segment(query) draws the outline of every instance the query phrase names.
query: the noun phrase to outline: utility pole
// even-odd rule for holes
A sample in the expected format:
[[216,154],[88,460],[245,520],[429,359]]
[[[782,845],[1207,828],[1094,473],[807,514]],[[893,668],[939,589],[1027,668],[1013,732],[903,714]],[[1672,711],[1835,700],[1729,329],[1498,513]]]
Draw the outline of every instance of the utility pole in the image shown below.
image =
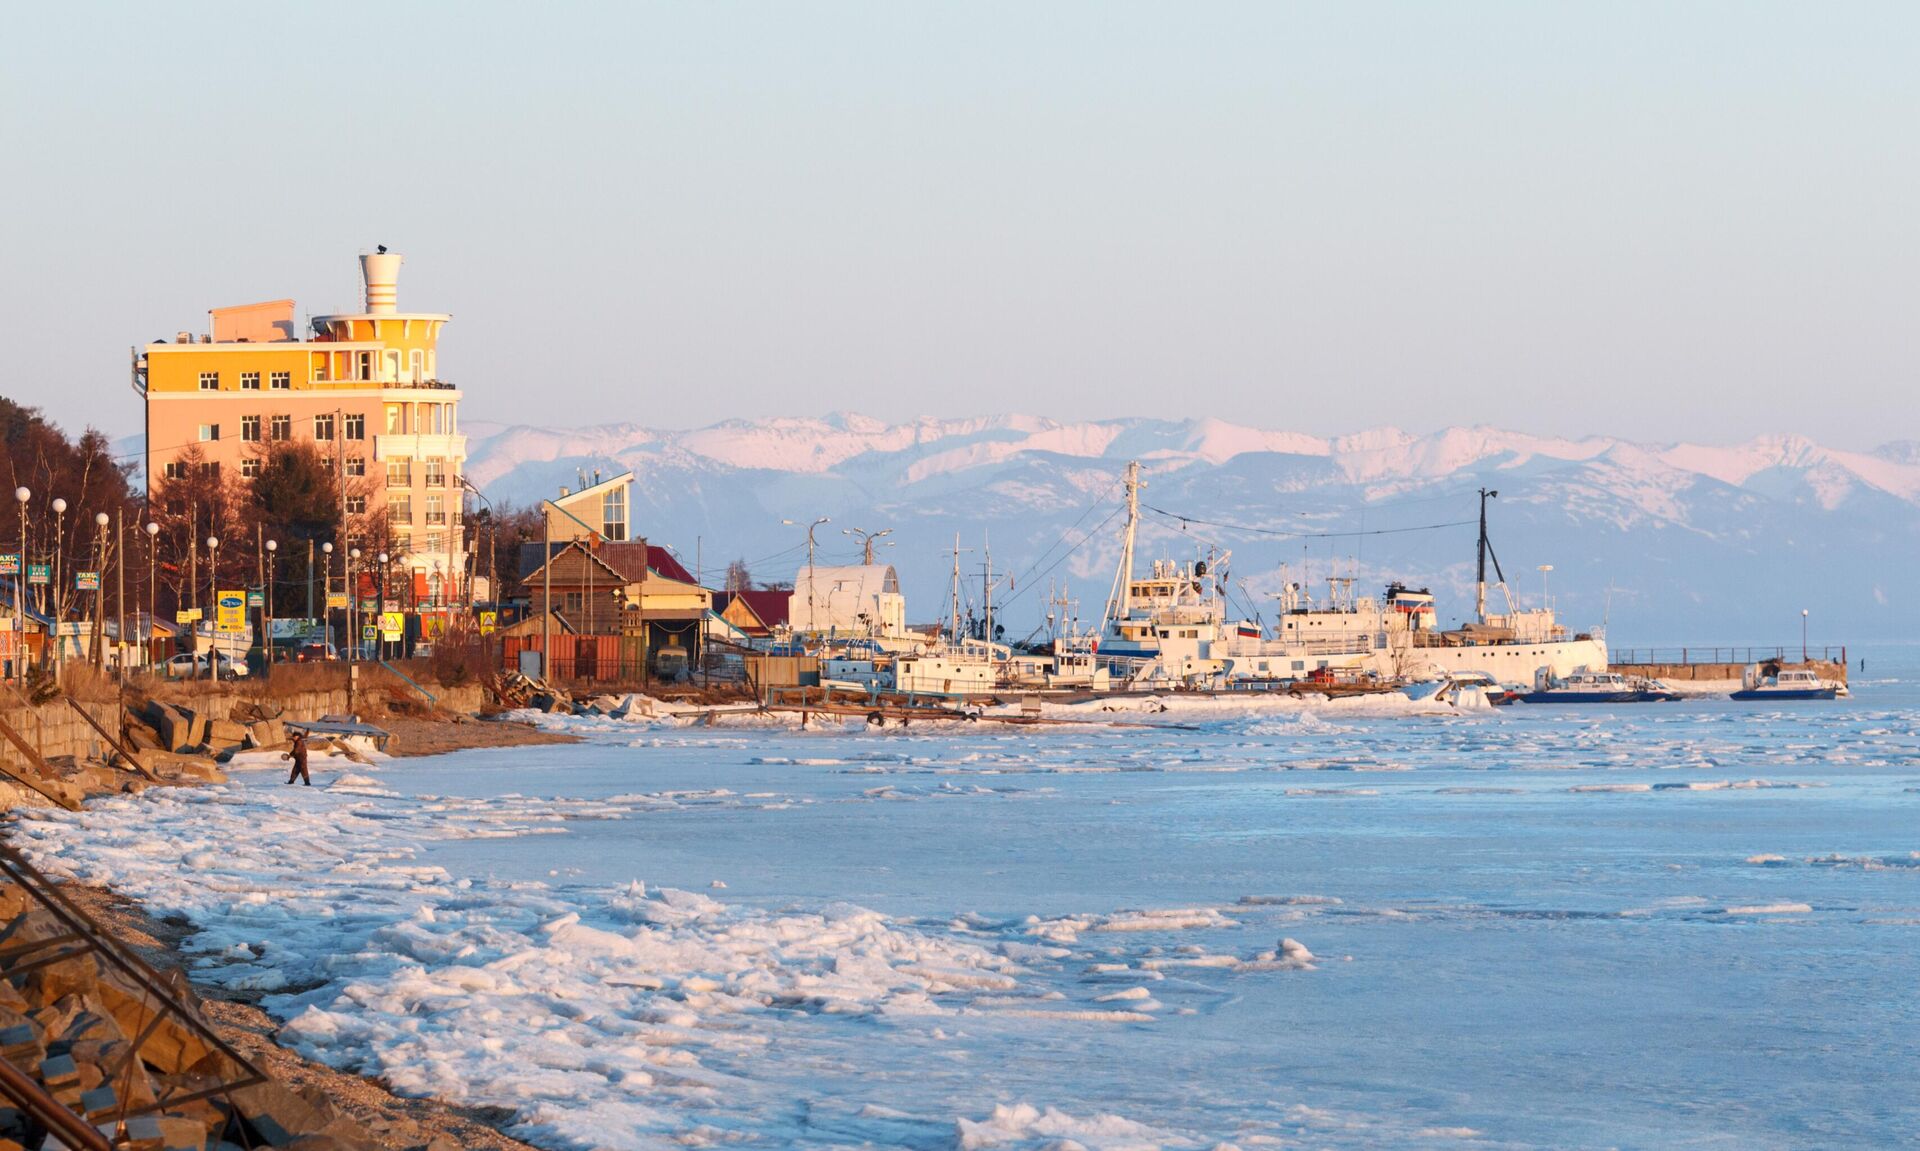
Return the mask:
[[551,630],[552,608],[551,577],[552,552],[551,547],[551,521],[548,506],[549,501],[543,501],[542,507],[543,529],[542,541],[543,545],[542,565],[543,585],[542,641],[541,658],[541,680],[551,680],[551,659],[552,641]]
[[96,513],[95,520],[97,526],[95,584],[92,606],[92,623],[89,646],[89,660],[97,670],[104,670],[104,602],[106,585],[104,580],[107,555],[107,528],[112,518],[104,511]]
[[150,543],[150,568],[148,624],[144,638],[148,666],[151,670],[154,663],[154,640],[157,629],[157,597],[158,587],[157,564],[157,537],[161,528],[157,521],[149,520],[145,527]]
[[[808,578],[807,582],[808,632],[817,632],[815,616],[816,595],[815,590],[815,541],[814,532],[817,527],[831,522],[829,517],[821,517],[806,526],[808,557]],[[797,521],[783,518],[782,523],[791,526],[800,526]]]
[[124,686],[128,651],[124,594],[125,542],[123,509],[116,508],[115,515],[114,551],[116,582],[116,624],[118,677],[120,684]]
[[24,486],[16,487],[15,496],[20,508],[20,547],[19,568],[16,578],[16,626],[14,650],[14,668],[16,676],[24,685],[25,678],[26,650],[25,608],[29,562],[28,541],[28,504],[31,497],[31,490]]

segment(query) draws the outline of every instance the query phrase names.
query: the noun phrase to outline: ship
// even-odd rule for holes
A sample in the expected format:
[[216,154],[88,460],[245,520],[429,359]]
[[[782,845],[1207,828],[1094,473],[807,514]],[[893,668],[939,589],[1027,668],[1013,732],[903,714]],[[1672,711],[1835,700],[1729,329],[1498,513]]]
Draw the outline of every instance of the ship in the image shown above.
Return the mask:
[[[1155,560],[1144,579],[1132,574],[1139,518],[1140,466],[1134,461],[1125,472],[1126,519],[1122,529],[1120,562],[1097,647],[1116,684],[1134,687],[1290,687],[1329,673],[1398,683],[1474,673],[1500,684],[1533,684],[1543,672],[1554,679],[1608,669],[1603,631],[1569,633],[1549,605],[1525,609],[1515,606],[1487,531],[1487,507],[1498,492],[1481,488],[1474,619],[1457,629],[1440,629],[1431,590],[1395,581],[1379,597],[1356,595],[1353,578],[1332,578],[1324,601],[1312,601],[1304,584],[1288,582],[1278,594],[1279,614],[1271,629],[1256,620],[1231,618],[1222,573],[1231,553],[1187,562]],[[1489,561],[1506,611],[1488,611]]]

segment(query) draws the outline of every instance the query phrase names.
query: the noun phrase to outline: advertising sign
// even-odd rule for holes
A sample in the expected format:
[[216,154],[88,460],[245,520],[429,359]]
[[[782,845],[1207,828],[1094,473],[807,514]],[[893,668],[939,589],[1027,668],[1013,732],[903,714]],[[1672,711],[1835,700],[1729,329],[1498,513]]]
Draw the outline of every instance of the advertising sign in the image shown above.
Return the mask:
[[75,575],[75,589],[79,591],[100,591],[100,573],[96,571],[77,571]]
[[395,610],[381,613],[380,622],[380,630],[383,639],[390,642],[400,641],[404,635],[404,614]]
[[47,585],[51,583],[51,565],[47,563],[28,563],[28,581],[30,585]]
[[330,593],[326,595],[326,605],[327,610],[346,609],[349,603],[349,597],[343,593]]
[[246,628],[245,615],[246,597],[244,591],[239,590],[219,591],[216,597],[216,630],[222,632],[241,632]]
[[185,624],[199,621],[202,617],[202,610],[197,607],[179,610],[176,613],[176,623]]
[[20,571],[20,565],[21,559],[19,553],[0,554],[0,575],[18,575]]
[[246,594],[246,603],[248,608],[254,608],[263,607],[265,602],[264,593],[258,590],[249,590]]

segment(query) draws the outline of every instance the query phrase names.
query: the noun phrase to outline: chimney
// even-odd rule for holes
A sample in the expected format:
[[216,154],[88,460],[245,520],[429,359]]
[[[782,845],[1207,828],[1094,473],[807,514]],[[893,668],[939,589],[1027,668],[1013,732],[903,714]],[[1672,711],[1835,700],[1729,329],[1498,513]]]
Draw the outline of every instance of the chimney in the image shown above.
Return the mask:
[[402,260],[401,254],[388,252],[382,244],[374,254],[360,256],[365,286],[365,307],[368,314],[392,314],[396,312],[397,278]]

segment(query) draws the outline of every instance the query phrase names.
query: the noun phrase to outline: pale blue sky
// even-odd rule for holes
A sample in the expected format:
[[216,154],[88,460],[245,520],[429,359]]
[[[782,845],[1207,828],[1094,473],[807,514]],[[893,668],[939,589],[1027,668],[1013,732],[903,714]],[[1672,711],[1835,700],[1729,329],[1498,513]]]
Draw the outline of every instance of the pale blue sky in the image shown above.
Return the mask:
[[1920,9],[1910,4],[882,4],[38,5],[10,10],[0,52],[3,393],[118,433],[140,425],[125,371],[128,345],[204,324],[208,306],[293,295],[305,314],[353,305],[358,251],[383,242],[405,253],[401,307],[454,312],[441,367],[467,388],[469,416],[552,424],[627,419],[673,427],[769,413],[1203,415],[1318,432],[1487,421],[1534,431],[1723,440],[1787,430],[1854,447],[1919,434]]

